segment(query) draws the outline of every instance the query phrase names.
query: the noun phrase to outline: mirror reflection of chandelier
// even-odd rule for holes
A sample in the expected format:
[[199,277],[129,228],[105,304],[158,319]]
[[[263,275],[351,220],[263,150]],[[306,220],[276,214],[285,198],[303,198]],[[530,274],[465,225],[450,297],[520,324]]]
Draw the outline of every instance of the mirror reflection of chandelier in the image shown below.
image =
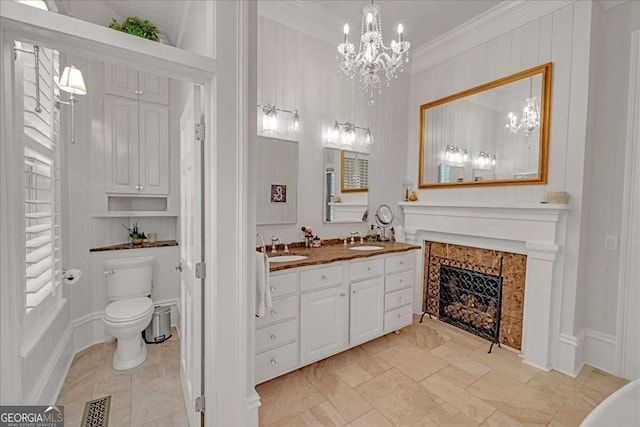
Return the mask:
[[403,24],[397,26],[398,40],[392,40],[390,47],[384,45],[383,40],[381,19],[379,6],[374,4],[372,0],[371,4],[364,6],[363,11],[359,51],[356,53],[354,44],[349,41],[349,25],[345,22],[344,29],[344,42],[339,44],[337,48],[339,55],[339,68],[348,78],[353,79],[358,74],[360,78],[360,85],[362,90],[369,93],[369,104],[373,105],[375,92],[381,94],[384,83],[388,88],[392,79],[397,77],[398,72],[403,72],[403,63],[408,61],[408,54],[410,42],[403,40]]
[[518,117],[511,111],[508,116],[508,121],[505,125],[505,133],[510,134],[516,134],[520,133],[526,136],[530,135],[540,126],[540,109],[535,97],[533,96],[532,89],[533,79],[531,76],[530,81],[530,93],[528,98],[526,99],[520,123],[518,123]]

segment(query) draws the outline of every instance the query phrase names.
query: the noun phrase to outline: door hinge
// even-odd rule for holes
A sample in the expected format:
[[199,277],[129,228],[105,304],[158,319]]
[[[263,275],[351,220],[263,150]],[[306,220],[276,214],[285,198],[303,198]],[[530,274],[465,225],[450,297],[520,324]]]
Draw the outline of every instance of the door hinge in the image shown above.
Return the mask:
[[201,142],[205,142],[206,131],[206,127],[204,122],[199,123],[195,124],[195,138]]
[[204,395],[197,397],[195,400],[195,411],[198,412],[205,412],[205,396]]
[[197,279],[205,279],[206,277],[206,263],[202,262],[200,262],[195,264],[195,275]]

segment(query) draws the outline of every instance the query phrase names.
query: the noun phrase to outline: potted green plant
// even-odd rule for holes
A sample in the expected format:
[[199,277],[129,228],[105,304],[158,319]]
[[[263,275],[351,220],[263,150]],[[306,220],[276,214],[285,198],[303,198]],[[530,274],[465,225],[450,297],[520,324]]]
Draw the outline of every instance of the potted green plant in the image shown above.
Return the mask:
[[131,243],[135,245],[139,245],[143,243],[143,240],[147,239],[147,237],[144,232],[141,232],[138,228],[137,223],[136,224],[135,222],[131,228],[127,227],[123,224],[122,225],[128,232],[129,230],[129,236],[131,240]]
[[147,20],[142,20],[137,17],[129,17],[121,24],[113,18],[109,28],[110,28],[130,34],[150,40],[155,41],[159,41],[158,30],[156,26]]

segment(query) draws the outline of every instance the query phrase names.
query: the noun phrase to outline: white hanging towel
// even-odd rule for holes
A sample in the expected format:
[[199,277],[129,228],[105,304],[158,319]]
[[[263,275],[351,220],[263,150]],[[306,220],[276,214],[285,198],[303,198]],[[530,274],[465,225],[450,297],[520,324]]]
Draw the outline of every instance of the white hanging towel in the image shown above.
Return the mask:
[[406,243],[406,239],[404,227],[401,225],[396,225],[395,227],[394,225],[395,240],[396,242],[405,243]]
[[267,255],[260,252],[256,252],[256,317],[263,317],[268,309],[272,308],[272,301],[269,283],[269,261]]

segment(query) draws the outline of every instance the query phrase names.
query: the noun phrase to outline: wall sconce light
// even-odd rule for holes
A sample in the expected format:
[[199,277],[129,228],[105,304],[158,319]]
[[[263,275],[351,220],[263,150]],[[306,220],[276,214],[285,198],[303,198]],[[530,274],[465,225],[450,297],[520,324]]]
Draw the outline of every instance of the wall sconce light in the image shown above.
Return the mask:
[[74,133],[74,104],[79,101],[75,97],[75,95],[86,95],[87,91],[81,71],[72,65],[65,67],[65,68],[58,83],[59,89],[70,94],[68,101],[64,101],[57,99],[55,104],[56,108],[61,109],[61,104],[66,105],[70,105],[71,109],[71,143],[75,144]]
[[352,145],[355,143],[357,136],[357,130],[365,131],[365,137],[364,141],[366,145],[370,145],[372,141],[371,133],[369,128],[357,126],[350,122],[340,123],[335,120],[334,126],[330,128],[327,135],[328,142],[333,143],[339,143],[343,145]]
[[447,145],[445,151],[443,155],[443,160],[448,163],[453,164],[463,164],[469,161],[469,154],[467,149],[462,149],[456,146],[451,145]]
[[277,108],[274,104],[267,103],[262,105],[258,104],[258,107],[262,108],[263,116],[263,130],[273,131],[277,131],[278,125],[277,113],[280,112],[291,114],[293,115],[293,122],[291,128],[292,131],[297,133],[300,129],[300,116],[297,109],[293,111],[284,109]]
[[481,169],[485,169],[494,168],[496,164],[496,156],[484,151],[480,151],[479,155],[478,155],[474,161],[475,165]]

